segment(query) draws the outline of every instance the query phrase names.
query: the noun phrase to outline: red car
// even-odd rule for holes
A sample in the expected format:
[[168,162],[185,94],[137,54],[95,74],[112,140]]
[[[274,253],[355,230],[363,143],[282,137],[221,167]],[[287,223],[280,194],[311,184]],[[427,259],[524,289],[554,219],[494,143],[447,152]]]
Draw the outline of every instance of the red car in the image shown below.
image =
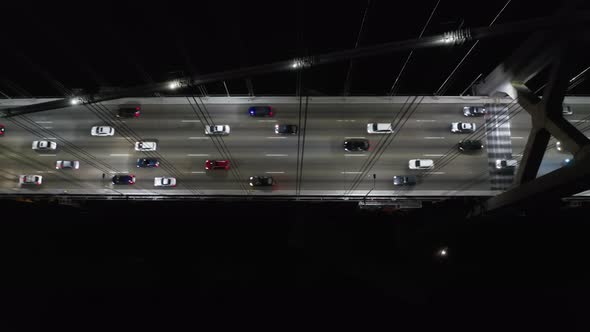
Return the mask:
[[229,170],[230,166],[230,161],[228,160],[206,160],[205,164],[205,168],[206,170],[217,169],[222,169]]
[[0,136],[3,136],[5,132],[5,128],[4,125],[0,124]]

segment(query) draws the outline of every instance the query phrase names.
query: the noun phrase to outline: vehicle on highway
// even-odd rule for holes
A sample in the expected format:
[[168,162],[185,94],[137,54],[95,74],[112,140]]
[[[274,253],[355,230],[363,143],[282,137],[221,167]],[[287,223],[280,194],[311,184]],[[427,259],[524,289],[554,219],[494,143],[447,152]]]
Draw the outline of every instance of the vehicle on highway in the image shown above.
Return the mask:
[[475,123],[474,123],[453,122],[452,124],[451,122],[451,132],[454,133],[472,133],[476,130],[476,126]]
[[273,117],[274,113],[271,106],[252,106],[251,108],[250,106],[248,112],[250,116],[255,117]]
[[487,111],[485,107],[481,106],[466,106],[464,107],[463,108],[463,112],[464,116],[472,117],[485,115]]
[[396,186],[408,186],[415,185],[417,182],[417,177],[412,175],[404,175],[400,176],[394,176],[393,179],[393,185]]
[[0,137],[4,135],[5,133],[5,126],[1,124],[0,125]]
[[113,136],[115,132],[114,128],[109,126],[93,126],[91,129],[91,135],[94,136]]
[[458,149],[463,152],[473,152],[482,150],[484,146],[481,142],[480,140],[463,140],[458,143]]
[[155,177],[154,180],[154,186],[159,187],[175,187],[176,185],[176,178],[172,177]]
[[562,166],[567,166],[572,165],[574,160],[572,159],[574,158],[567,158],[562,161]]
[[159,167],[159,161],[155,158],[138,158],[136,163],[137,167],[146,168],[152,168]]
[[411,159],[413,160],[409,160],[409,169],[429,169],[434,167],[434,161],[430,159]]
[[275,183],[273,177],[271,176],[253,176],[249,178],[249,185],[252,187],[267,187],[271,186]]
[[516,167],[517,165],[517,161],[513,159],[497,159],[495,162],[496,169],[511,169]]
[[112,183],[118,185],[118,184],[123,185],[130,185],[135,183],[136,179],[134,175],[132,174],[128,174],[130,175],[117,175],[113,176],[112,181]]
[[229,135],[230,133],[230,126],[228,125],[211,125],[205,127],[205,134],[208,135]]
[[205,169],[207,170],[222,169],[229,170],[230,168],[230,161],[228,160],[206,160],[205,163]]
[[38,175],[20,175],[19,178],[19,184],[22,185],[27,185],[31,184],[40,185],[42,184],[42,176]]
[[40,151],[49,150],[56,150],[57,146],[56,142],[48,141],[42,140],[44,141],[33,141],[32,144],[32,149],[35,150],[42,150]]
[[80,165],[79,161],[71,161],[67,160],[61,161],[63,160],[58,160],[56,163],[56,169],[79,169],[79,165]]
[[563,115],[572,115],[573,113],[573,112],[570,105],[566,105],[564,104],[562,108],[562,111]]
[[145,141],[135,142],[135,151],[156,151],[157,145],[157,143],[155,142]]
[[297,134],[298,130],[298,129],[297,125],[282,125],[276,124],[275,127],[275,133],[278,134]]
[[139,106],[125,106],[119,108],[116,116],[119,118],[135,118],[140,116],[141,107]]
[[353,152],[364,151],[368,151],[369,147],[369,141],[366,139],[354,138],[350,138],[352,139],[345,140],[343,145],[345,151]]
[[559,141],[556,142],[556,147],[557,151],[562,152],[563,152],[563,148],[561,142]]
[[368,123],[367,126],[367,132],[370,134],[388,134],[393,133],[393,131],[391,123]]

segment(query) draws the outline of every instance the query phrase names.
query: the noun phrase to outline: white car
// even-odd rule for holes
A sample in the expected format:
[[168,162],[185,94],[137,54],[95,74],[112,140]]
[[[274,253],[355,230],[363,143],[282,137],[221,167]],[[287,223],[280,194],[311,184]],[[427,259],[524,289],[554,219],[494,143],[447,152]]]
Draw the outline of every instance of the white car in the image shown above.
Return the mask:
[[115,132],[114,128],[109,126],[95,126],[91,128],[91,135],[94,136],[113,136]]
[[368,123],[367,126],[367,133],[372,134],[388,134],[393,133],[393,131],[391,123]]
[[409,169],[429,169],[434,167],[434,163],[433,160],[429,159],[411,159],[413,160],[409,160]]
[[32,184],[41,185],[42,183],[42,176],[38,175],[20,175],[19,178],[19,184],[23,184],[27,185],[28,184]]
[[66,160],[62,161],[63,160],[58,160],[56,163],[56,169],[79,169],[79,165],[80,165],[79,161],[70,161]]
[[517,166],[517,161],[513,159],[508,159],[510,160],[504,159],[497,159],[495,163],[497,169],[502,169],[513,168]]
[[452,124],[451,122],[451,132],[454,133],[471,133],[475,131],[476,127],[475,123],[474,123],[453,122]]
[[32,149],[35,150],[56,150],[57,146],[58,145],[54,142],[50,141],[33,141],[32,145]]
[[157,145],[157,143],[155,142],[136,142],[135,145],[135,151],[156,151]]
[[230,126],[228,125],[212,125],[210,126],[206,126],[205,129],[205,134],[210,135],[229,135],[230,133]]
[[175,187],[176,185],[176,178],[172,177],[155,177],[154,180],[154,186],[159,187]]

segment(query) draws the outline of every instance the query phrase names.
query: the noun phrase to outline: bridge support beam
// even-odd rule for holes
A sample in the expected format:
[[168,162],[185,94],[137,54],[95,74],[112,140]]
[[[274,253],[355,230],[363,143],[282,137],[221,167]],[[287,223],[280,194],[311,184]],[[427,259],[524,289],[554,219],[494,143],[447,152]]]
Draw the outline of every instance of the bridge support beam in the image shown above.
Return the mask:
[[[570,63],[567,45],[561,45],[559,54],[553,63],[549,80],[544,92],[543,99],[539,98],[522,83],[516,83],[512,85],[517,94],[519,104],[531,115],[532,123],[532,128],[515,181],[518,186],[488,200],[483,208],[487,211],[492,211],[505,208],[519,204],[556,199],[590,189],[590,140],[576,128],[563,118],[562,109],[563,99],[568,87],[568,71],[565,67]],[[565,166],[541,177],[536,177],[551,134],[560,140],[565,149],[574,155],[573,165]]]

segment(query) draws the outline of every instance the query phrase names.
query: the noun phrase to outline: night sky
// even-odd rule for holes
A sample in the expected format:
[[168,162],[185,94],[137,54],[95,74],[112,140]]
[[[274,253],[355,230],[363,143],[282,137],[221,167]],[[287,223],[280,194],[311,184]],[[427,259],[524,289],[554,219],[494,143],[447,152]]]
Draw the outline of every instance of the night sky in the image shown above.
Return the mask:
[[[361,331],[386,330],[450,330],[489,331],[522,330],[587,331],[589,271],[588,208],[566,209],[541,204],[509,217],[490,216],[466,218],[471,202],[452,201],[415,211],[361,211],[352,203],[252,202],[215,203],[91,202],[79,208],[46,203],[0,201],[0,331],[72,330],[89,331],[155,329],[165,331],[230,328],[244,330],[334,330],[346,327]],[[63,96],[76,87],[95,91],[99,86],[129,86],[170,79],[174,72],[204,74],[354,47],[367,1],[315,1],[292,2],[274,1],[193,1],[191,5],[171,2],[122,4],[108,1],[62,5],[50,2],[40,5],[30,2],[1,4],[0,91],[12,97],[35,96]],[[372,0],[360,46],[417,37],[437,1],[396,1]],[[398,94],[433,94],[472,44],[416,52],[401,80]],[[441,1],[425,35],[466,27],[487,26],[507,1]],[[384,95],[389,90],[408,53],[355,60],[351,95]],[[447,95],[459,94],[479,73],[488,73],[528,36],[513,35],[480,43],[448,87]],[[310,69],[305,78],[306,89],[318,95],[341,95],[348,62]],[[513,1],[496,22],[500,23],[553,14],[561,2]],[[252,77],[255,95],[294,95],[296,81],[293,72]],[[248,93],[244,80],[227,81],[230,93],[241,96]],[[580,47],[575,73],[588,66],[588,50]],[[224,93],[221,83],[205,85],[211,95]],[[587,95],[590,91],[587,81],[570,93]],[[449,257],[435,256],[438,249],[448,247]]]
[[[154,7],[141,2],[102,2],[96,6],[62,5],[51,2],[40,5],[31,3],[21,4],[3,3],[3,18],[0,22],[3,48],[0,54],[0,90],[12,97],[24,95],[43,96],[61,96],[76,88],[94,90],[101,86],[129,86],[170,79],[175,73],[204,74],[304,56],[354,48],[365,9],[369,6],[359,47],[418,37],[438,1],[303,1],[288,3],[277,1],[195,1],[191,5],[163,1]],[[398,95],[434,94],[474,42],[468,42],[463,45],[415,52],[400,81]],[[507,0],[476,2],[470,1],[441,1],[424,33],[428,36],[462,28],[488,26]],[[459,95],[480,72],[485,75],[529,36],[516,34],[484,41],[478,45],[456,73],[443,93],[449,95]],[[354,61],[350,95],[383,95],[388,93],[408,54],[404,52]],[[342,95],[349,63],[344,62],[314,68],[307,73],[304,82],[306,90],[315,95]],[[540,5],[536,0],[511,1],[497,20],[496,24],[550,15],[561,6],[559,0]],[[255,95],[291,95],[295,93],[296,78],[294,73],[277,73],[252,78]],[[241,79],[226,82],[232,95],[244,95],[248,93],[245,81]],[[581,48],[575,50],[579,57],[572,69],[576,74],[587,67],[588,51]],[[205,85],[209,95],[226,94],[220,82]],[[583,84],[570,94],[589,94],[588,84]]]

